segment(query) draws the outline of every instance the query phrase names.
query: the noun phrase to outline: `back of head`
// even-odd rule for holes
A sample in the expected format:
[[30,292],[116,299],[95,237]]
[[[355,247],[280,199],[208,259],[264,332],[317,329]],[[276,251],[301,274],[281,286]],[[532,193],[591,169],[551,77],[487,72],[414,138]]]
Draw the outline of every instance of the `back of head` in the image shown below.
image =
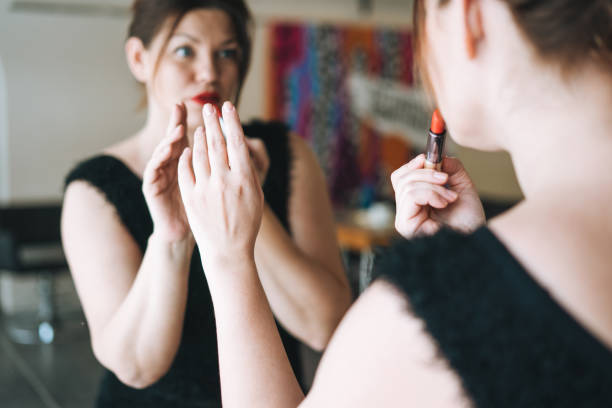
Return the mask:
[[574,68],[581,66],[581,62],[590,62],[601,66],[604,70],[612,72],[612,0],[502,0],[510,7],[516,22],[526,36],[534,46],[538,55],[547,61],[558,63],[564,71],[570,71]]
[[[612,73],[612,0],[492,0],[504,2],[511,12],[517,25],[526,38],[533,46],[538,56],[547,62],[558,64],[563,72],[570,72],[586,63],[592,63],[599,66],[605,72]],[[424,34],[423,22],[425,13],[424,0],[415,0],[414,7],[415,50],[417,61],[421,59]],[[452,0],[438,0],[439,7],[448,3]]]

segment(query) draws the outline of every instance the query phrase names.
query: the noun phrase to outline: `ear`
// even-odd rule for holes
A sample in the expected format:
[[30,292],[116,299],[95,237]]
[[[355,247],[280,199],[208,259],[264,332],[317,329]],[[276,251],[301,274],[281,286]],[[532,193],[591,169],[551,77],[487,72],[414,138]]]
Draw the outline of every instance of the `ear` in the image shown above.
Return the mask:
[[147,50],[140,39],[135,37],[130,37],[125,44],[125,52],[128,65],[132,73],[137,80],[142,83],[146,82],[148,78],[148,74],[149,70],[147,65],[149,64]]
[[478,45],[484,37],[484,32],[482,22],[481,5],[479,0],[462,0],[463,4],[464,16],[465,38],[466,51],[469,59],[474,59],[476,55]]

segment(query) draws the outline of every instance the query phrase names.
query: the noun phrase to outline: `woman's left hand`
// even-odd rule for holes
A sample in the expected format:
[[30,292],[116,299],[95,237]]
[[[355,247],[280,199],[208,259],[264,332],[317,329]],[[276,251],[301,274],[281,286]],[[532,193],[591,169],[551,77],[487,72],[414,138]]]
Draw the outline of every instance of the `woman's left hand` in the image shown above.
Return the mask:
[[265,182],[270,165],[270,161],[268,153],[265,145],[261,139],[245,138],[246,142],[248,146],[255,169],[257,173],[258,178],[262,187]]
[[203,262],[212,261],[228,262],[243,257],[253,258],[255,242],[261,222],[263,207],[263,194],[257,173],[254,168],[236,109],[231,103],[226,102],[223,107],[223,116],[227,129],[227,141],[224,140],[215,110],[211,105],[205,105],[203,113],[206,132],[201,127],[196,131],[193,150],[186,148],[179,161],[178,174],[180,191],[190,225],[201,253]]

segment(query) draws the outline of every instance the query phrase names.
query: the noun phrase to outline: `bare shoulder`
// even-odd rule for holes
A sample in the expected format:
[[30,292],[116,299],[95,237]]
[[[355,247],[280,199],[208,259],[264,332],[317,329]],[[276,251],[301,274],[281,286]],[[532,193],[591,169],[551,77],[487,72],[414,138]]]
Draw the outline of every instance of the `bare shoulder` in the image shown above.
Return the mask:
[[[95,187],[84,181],[78,180],[70,183],[66,190],[62,209],[61,226],[62,240],[69,262],[73,259],[85,256],[95,256],[96,251],[101,254],[107,245],[114,246],[121,246],[133,253],[132,248],[137,248],[136,244],[127,230],[123,225],[114,206],[108,202],[103,193]],[[90,254],[84,251],[88,246],[92,246]]]
[[433,340],[426,331],[424,323],[411,313],[409,303],[395,287],[384,281],[377,281],[363,294],[349,311],[336,331],[319,366],[311,392],[303,403],[303,407],[371,407],[375,406],[388,407],[422,406],[433,407],[468,407],[470,403],[465,396],[457,376],[440,356]]
[[567,207],[560,208],[543,203],[522,204],[505,214],[492,220],[488,226],[493,232],[533,278],[543,287],[550,292],[554,299],[590,331],[612,347],[612,297],[608,296],[612,289],[612,252],[609,247],[612,237],[609,225],[605,222],[598,222],[596,217],[585,213],[584,209]]
[[121,161],[136,174],[141,178],[144,171],[144,165],[141,161],[140,152],[140,147],[138,144],[137,138],[133,136],[127,139],[121,141],[104,149],[103,153],[115,157]]

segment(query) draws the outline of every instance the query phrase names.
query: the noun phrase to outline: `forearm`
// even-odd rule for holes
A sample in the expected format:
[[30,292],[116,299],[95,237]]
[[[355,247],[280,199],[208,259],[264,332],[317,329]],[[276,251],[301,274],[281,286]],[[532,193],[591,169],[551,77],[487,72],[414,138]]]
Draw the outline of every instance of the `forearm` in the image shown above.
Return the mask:
[[[270,209],[266,208],[256,243],[255,257],[260,278],[274,313],[284,326],[315,349],[322,349],[326,344],[333,331],[349,306],[351,301],[350,290],[346,281],[340,279],[323,265],[305,254],[300,250]],[[342,263],[338,262],[340,268]]]
[[187,294],[190,261],[194,246],[192,241],[188,241],[170,244],[152,234],[137,275],[128,294],[117,310],[98,336],[94,348],[101,362],[127,384],[139,388],[153,383],[167,371],[174,358],[181,338]]
[[228,262],[208,262],[205,267],[214,305],[219,350],[220,373],[223,407],[296,407],[304,397],[302,393],[289,362],[268,303],[257,274],[254,262],[250,260],[238,261]]

